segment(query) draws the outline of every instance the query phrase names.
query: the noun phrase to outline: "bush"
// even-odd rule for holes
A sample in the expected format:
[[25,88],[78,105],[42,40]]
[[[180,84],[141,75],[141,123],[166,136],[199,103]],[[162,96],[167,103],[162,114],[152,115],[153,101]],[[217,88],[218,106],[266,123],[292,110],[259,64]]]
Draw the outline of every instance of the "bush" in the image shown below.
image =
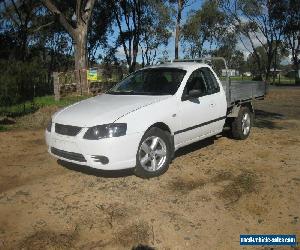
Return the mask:
[[255,75],[257,76],[253,76],[252,80],[255,81],[263,81],[262,76],[260,75]]
[[0,63],[0,106],[4,106],[7,107],[16,104],[22,103],[28,101],[32,101],[35,95],[35,88],[41,84],[47,73],[39,62],[35,60],[30,62],[25,62],[13,60],[1,60]]

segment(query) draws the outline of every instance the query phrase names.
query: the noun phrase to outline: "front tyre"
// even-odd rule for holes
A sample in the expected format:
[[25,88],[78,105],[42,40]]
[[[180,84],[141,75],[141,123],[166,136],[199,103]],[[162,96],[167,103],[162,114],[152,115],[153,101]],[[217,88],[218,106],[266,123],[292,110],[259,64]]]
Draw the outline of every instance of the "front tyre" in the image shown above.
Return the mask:
[[136,166],[134,170],[136,175],[142,178],[150,178],[155,177],[161,175],[167,171],[171,158],[171,151],[172,153],[171,144],[171,137],[169,133],[158,128],[155,127],[150,129],[145,133],[140,142],[136,157]]
[[249,136],[253,121],[253,115],[249,109],[248,107],[241,107],[239,111],[238,117],[236,117],[232,123],[232,134],[233,138],[240,140],[244,140],[245,139]]

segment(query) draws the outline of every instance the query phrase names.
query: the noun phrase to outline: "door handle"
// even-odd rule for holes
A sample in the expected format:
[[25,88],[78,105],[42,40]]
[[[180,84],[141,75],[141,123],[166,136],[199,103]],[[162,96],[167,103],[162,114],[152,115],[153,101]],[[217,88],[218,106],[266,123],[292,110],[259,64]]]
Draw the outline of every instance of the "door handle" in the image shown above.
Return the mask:
[[215,103],[211,103],[210,106],[211,108],[215,107],[216,104]]

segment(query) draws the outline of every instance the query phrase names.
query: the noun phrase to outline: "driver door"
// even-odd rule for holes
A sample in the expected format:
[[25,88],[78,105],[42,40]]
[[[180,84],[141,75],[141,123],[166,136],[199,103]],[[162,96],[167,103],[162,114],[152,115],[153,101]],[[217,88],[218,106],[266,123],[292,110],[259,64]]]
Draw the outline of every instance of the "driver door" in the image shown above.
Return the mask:
[[[205,75],[202,69],[197,69],[192,73],[187,82],[185,88],[183,92],[181,103],[179,105],[179,110],[180,130],[175,132],[175,143],[183,146],[192,142],[208,136],[208,135],[213,133],[215,129],[213,125],[214,121],[215,120],[219,119],[220,115],[217,108],[216,93],[212,93],[209,84],[205,78]],[[199,97],[189,97],[188,94],[191,90],[198,90],[200,95]]]

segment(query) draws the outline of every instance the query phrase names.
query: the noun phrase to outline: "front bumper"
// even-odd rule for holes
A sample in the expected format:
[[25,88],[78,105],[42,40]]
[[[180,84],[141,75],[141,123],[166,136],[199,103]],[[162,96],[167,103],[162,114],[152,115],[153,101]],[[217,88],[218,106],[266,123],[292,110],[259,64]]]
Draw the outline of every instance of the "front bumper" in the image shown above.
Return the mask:
[[[97,169],[108,170],[117,170],[136,167],[136,155],[139,143],[144,133],[136,133],[119,137],[101,139],[97,140],[88,140],[82,138],[87,129],[83,129],[77,136],[68,136],[57,134],[52,128],[52,132],[45,131],[46,142],[48,146],[48,152],[55,157],[59,159],[77,164],[84,165]],[[104,164],[95,158],[95,156],[104,156],[108,158],[108,163]]]

